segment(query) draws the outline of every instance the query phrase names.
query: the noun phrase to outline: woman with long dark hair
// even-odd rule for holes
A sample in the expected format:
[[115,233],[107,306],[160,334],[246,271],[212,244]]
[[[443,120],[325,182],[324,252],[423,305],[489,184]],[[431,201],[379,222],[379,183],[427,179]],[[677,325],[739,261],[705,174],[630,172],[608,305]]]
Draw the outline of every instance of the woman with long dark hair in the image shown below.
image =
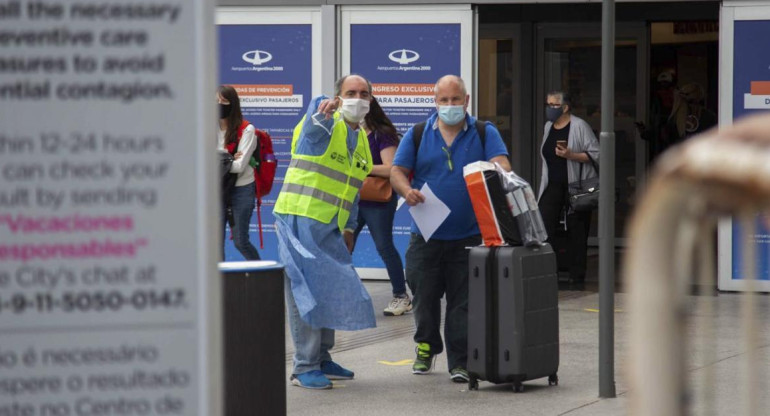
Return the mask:
[[[222,213],[223,235],[225,224],[230,218],[234,245],[246,260],[259,260],[260,256],[254,245],[249,241],[249,225],[255,206],[255,185],[253,168],[249,165],[249,161],[257,146],[255,131],[255,127],[243,119],[238,95],[235,89],[230,86],[224,85],[219,87],[216,97],[219,111],[219,120],[217,134],[217,150],[229,152],[234,157],[230,173],[237,175],[234,188],[229,192],[229,200],[224,201]],[[224,259],[224,250],[222,257]]]
[[[407,293],[402,260],[393,242],[392,231],[398,196],[396,192],[392,192],[391,199],[387,202],[368,201],[362,198],[359,203],[358,225],[354,233],[356,239],[365,225],[367,224],[377,250],[385,265],[392,286],[393,298],[384,310],[384,314],[388,316],[395,316],[400,315],[412,309],[411,301]],[[375,97],[372,97],[367,115],[365,116],[363,126],[367,134],[373,161],[373,169],[369,176],[389,178],[394,155],[399,142],[398,132],[379,105]]]

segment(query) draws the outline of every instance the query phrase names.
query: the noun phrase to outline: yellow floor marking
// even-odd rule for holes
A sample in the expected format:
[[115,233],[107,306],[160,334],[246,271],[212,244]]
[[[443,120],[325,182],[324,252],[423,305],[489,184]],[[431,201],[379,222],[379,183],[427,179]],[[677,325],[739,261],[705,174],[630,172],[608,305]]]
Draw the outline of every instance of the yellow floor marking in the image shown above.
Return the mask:
[[[586,308],[588,309],[584,309],[584,311],[591,312],[599,313],[599,309],[594,309]],[[622,312],[622,309],[615,309],[615,312]]]
[[380,364],[391,366],[405,366],[410,365],[414,363],[414,360],[410,359],[403,359],[405,360],[395,361],[378,361],[379,365]]

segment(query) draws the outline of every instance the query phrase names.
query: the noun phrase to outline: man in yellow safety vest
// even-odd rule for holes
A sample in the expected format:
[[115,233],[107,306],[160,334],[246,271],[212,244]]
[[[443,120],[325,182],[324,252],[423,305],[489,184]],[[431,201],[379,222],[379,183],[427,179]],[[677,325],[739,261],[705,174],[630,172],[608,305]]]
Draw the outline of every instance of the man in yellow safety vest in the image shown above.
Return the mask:
[[335,330],[357,330],[376,326],[373,305],[352,264],[353,233],[357,219],[357,200],[360,187],[372,168],[372,159],[366,134],[360,123],[368,111],[371,94],[371,84],[361,76],[350,75],[340,78],[335,85],[335,98],[317,97],[312,100],[305,115],[294,130],[291,150],[292,158],[274,209],[281,262],[285,265],[287,310],[295,351],[291,383],[297,386],[314,389],[331,389],[333,379],[353,379],[354,373],[332,361],[329,352],[333,345]]

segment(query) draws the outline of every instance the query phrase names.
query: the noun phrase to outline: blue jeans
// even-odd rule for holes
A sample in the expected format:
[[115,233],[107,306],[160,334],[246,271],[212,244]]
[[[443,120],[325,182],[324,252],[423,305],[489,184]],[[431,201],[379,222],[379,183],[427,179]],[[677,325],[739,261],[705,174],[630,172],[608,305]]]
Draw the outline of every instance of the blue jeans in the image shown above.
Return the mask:
[[354,234],[356,240],[364,226],[367,224],[377,251],[384,263],[392,286],[393,296],[406,295],[406,287],[402,260],[393,242],[392,230],[398,197],[394,191],[392,200],[384,206],[363,206],[359,205],[358,220],[358,224]]
[[285,296],[290,330],[295,350],[293,361],[293,374],[300,374],[314,370],[320,370],[320,363],[323,361],[331,361],[331,357],[329,351],[334,345],[335,339],[335,330],[327,328],[315,328],[302,320],[295,302],[291,287],[291,282],[287,275],[284,279],[285,285]]
[[[233,217],[232,232],[234,245],[246,260],[260,260],[260,256],[255,246],[251,244],[249,237],[249,230],[251,218],[255,208],[255,182],[234,188],[232,192],[231,202],[231,206]],[[223,208],[222,217],[223,242],[227,237],[225,234],[225,224],[227,220],[227,216],[226,209]],[[222,259],[225,259],[223,246]]]
[[444,333],[449,370],[459,367],[467,368],[468,284],[468,252],[467,247],[479,245],[481,241],[480,235],[457,240],[430,240],[426,243],[421,235],[413,233],[406,254],[406,277],[413,294],[414,317],[416,326],[414,341],[418,343],[429,343],[431,354],[439,354],[444,350],[440,333],[441,311],[441,298],[446,294],[446,305]]

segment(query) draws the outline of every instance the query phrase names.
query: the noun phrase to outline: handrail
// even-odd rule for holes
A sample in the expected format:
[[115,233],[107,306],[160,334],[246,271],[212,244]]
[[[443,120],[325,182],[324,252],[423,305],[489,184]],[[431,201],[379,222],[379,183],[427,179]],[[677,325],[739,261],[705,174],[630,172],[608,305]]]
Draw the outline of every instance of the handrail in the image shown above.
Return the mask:
[[[718,218],[725,215],[736,216],[750,224],[757,212],[770,206],[770,114],[744,118],[729,127],[713,130],[694,138],[664,154],[656,166],[646,192],[632,218],[629,231],[630,249],[625,259],[624,274],[629,289],[631,414],[637,416],[675,416],[688,414],[688,391],[686,382],[687,342],[687,300],[693,275],[697,274],[703,283],[714,284],[713,238]],[[756,318],[753,296],[748,293],[745,298],[744,318],[748,360],[753,356]],[[759,414],[754,398],[758,396],[749,392],[745,410],[749,415]],[[752,389],[758,384],[750,382],[758,377],[749,370],[746,388]],[[755,264],[752,257],[743,263]],[[751,280],[746,283],[750,290]]]

